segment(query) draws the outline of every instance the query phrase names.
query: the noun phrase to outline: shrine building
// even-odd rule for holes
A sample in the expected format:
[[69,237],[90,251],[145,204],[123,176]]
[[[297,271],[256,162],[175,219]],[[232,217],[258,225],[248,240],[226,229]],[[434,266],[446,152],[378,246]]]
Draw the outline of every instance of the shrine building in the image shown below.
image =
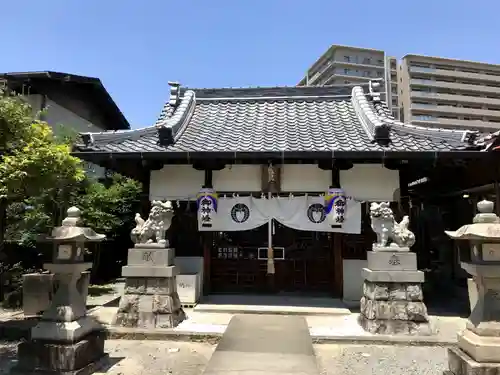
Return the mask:
[[390,201],[397,220],[410,211],[409,191],[431,175],[440,177],[441,185],[453,177],[456,166],[491,163],[498,138],[469,131],[421,127],[396,121],[380,97],[378,81],[366,86],[338,87],[291,87],[189,89],[170,81],[171,94],[155,124],[147,128],[81,134],[82,143],[76,146],[74,155],[143,182],[145,196],[143,217],[147,216],[149,202],[156,200],[172,200],[177,211],[167,236],[178,257],[198,259],[205,293],[300,293],[306,295],[329,295],[349,301],[359,301],[361,294],[361,269],[366,266],[366,252],[372,248],[373,236],[368,215],[369,202]]

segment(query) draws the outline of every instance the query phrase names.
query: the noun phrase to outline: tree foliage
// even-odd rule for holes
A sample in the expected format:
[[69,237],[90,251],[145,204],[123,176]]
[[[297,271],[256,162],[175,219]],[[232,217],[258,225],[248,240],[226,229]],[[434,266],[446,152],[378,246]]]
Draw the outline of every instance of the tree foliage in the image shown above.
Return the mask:
[[85,225],[92,228],[99,233],[107,234],[108,238],[112,238],[131,230],[134,223],[134,214],[139,208],[142,189],[142,185],[136,181],[118,174],[114,174],[109,182],[103,183],[95,181],[88,181],[85,188],[82,193],[74,196],[72,200],[72,205],[79,207],[82,211],[82,218]]
[[0,137],[0,151],[2,155],[0,166],[0,197],[9,201],[21,201],[29,197],[36,196],[47,191],[56,189],[77,183],[83,180],[85,176],[80,160],[70,155],[71,149],[70,144],[60,142],[54,137],[51,127],[46,123],[33,116],[31,107],[18,97],[1,95],[0,100],[0,123],[2,130]]
[[7,223],[1,222],[2,240],[10,223],[10,230],[6,237],[15,241],[28,242],[33,239],[36,233],[42,233],[59,219],[66,202],[86,176],[78,158],[71,156],[71,146],[67,138],[59,138],[55,137],[49,124],[40,120],[40,114],[33,111],[30,105],[19,96],[0,92],[0,210],[6,212]]

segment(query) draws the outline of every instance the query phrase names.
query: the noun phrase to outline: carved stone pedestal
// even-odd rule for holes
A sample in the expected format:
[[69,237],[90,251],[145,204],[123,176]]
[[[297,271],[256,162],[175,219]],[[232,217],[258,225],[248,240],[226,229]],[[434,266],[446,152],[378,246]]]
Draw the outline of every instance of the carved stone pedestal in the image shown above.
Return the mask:
[[417,270],[416,254],[408,251],[394,251],[394,248],[380,248],[376,251],[371,251],[367,253],[368,267],[362,270],[362,277],[364,278],[363,293],[361,304],[360,324],[367,332],[382,334],[395,334],[428,335],[432,334],[427,313],[427,309],[423,301],[423,295],[421,285],[424,280],[424,273]]
[[185,319],[185,314],[181,306],[181,302],[177,293],[176,278],[178,271],[174,263],[175,250],[160,244],[136,244],[135,248],[129,250],[127,266],[123,267],[122,274],[126,279],[124,293],[121,297],[118,312],[112,324],[127,327],[150,328],[170,328],[175,327]]

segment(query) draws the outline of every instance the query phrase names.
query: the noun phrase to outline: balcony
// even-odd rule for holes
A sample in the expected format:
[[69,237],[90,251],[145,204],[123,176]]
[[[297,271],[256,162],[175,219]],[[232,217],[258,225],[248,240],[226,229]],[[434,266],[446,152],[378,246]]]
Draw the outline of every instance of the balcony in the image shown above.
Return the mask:
[[479,104],[491,105],[500,107],[500,92],[498,99],[496,98],[475,97],[471,96],[456,94],[433,93],[427,92],[415,91],[411,91],[411,99],[425,99],[446,102],[446,101],[462,103]]
[[[356,63],[330,60],[324,65],[321,70],[316,72],[310,71],[309,74],[313,73],[309,78],[309,85],[313,85],[320,77],[335,75],[340,75],[331,70],[337,67],[348,67],[356,69],[371,69],[384,70],[384,66],[375,65],[371,65]],[[368,78],[372,79],[379,78],[383,78],[381,77],[360,77],[363,78]],[[345,75],[350,77],[352,75]]]
[[492,75],[476,73],[465,72],[457,70],[448,70],[431,68],[417,67],[410,67],[409,69],[410,73],[427,74],[431,76],[437,76],[455,78],[469,79],[471,80],[489,82],[500,83],[500,75]]
[[484,116],[494,118],[500,118],[500,111],[472,108],[457,107],[445,105],[425,104],[419,104],[411,103],[411,111],[418,110],[419,112],[430,113],[439,113],[448,114],[476,116]]
[[489,94],[496,94],[500,95],[500,87],[490,87],[482,85],[462,84],[464,83],[446,82],[429,80],[417,79],[410,79],[410,86],[420,86],[440,88],[445,88],[456,91],[465,91],[482,93]]
[[425,120],[420,120],[414,117],[413,117],[411,121],[412,124],[421,126],[441,128],[456,129],[473,130],[477,130],[487,132],[494,132],[500,130],[500,123],[480,121],[476,120],[461,120],[457,119],[435,118],[430,117]]

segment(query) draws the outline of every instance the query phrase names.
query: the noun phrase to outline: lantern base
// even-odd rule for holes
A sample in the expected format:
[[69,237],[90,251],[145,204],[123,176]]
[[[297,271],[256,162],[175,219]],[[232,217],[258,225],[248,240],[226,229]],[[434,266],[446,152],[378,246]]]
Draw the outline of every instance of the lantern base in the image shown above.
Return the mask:
[[52,340],[32,340],[18,344],[18,365],[12,369],[12,373],[25,374],[34,374],[47,375],[51,374],[66,375],[87,375],[91,374],[107,365],[109,360],[108,356],[104,351],[104,346],[106,333],[102,331],[94,331],[76,342],[60,342]]
[[449,370],[444,370],[443,375],[500,375],[500,363],[491,363],[477,362],[461,349],[457,348],[448,348],[448,366]]

